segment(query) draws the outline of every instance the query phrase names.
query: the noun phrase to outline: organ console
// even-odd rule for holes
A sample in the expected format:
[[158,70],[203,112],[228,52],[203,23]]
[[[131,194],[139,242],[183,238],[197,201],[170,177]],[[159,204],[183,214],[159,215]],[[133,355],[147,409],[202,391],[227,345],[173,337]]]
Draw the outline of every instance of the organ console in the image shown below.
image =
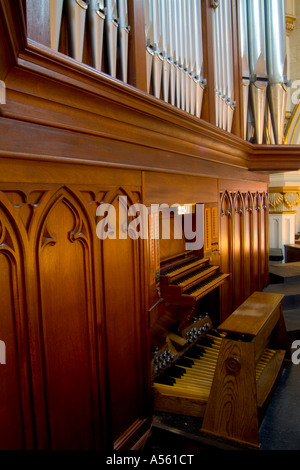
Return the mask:
[[[154,413],[188,416],[201,419],[201,434],[209,438],[233,442],[240,447],[259,448],[259,427],[283,367],[284,361],[290,359],[289,344],[281,307],[282,295],[259,292],[255,292],[226,319],[220,324],[219,288],[229,277],[229,273],[222,273],[218,264],[218,204],[203,204],[203,247],[198,250],[175,253],[183,244],[174,239],[166,240],[162,238],[162,222],[170,213],[162,211],[160,224],[156,219],[157,248],[153,247],[156,261],[153,266],[159,296],[159,300],[151,312],[151,339],[152,353],[151,364]],[[175,211],[172,236],[178,231],[178,218]]]
[[172,334],[167,333],[166,338],[167,345],[164,350],[156,351],[153,358],[153,402],[155,411],[192,416],[203,418],[201,432],[219,439],[234,441],[237,445],[252,448],[259,448],[259,427],[277,381],[280,376],[284,362],[290,358],[289,344],[285,328],[281,305],[282,295],[259,292],[255,292],[216,329],[209,315],[204,315],[194,321],[189,330],[184,330],[181,341]]

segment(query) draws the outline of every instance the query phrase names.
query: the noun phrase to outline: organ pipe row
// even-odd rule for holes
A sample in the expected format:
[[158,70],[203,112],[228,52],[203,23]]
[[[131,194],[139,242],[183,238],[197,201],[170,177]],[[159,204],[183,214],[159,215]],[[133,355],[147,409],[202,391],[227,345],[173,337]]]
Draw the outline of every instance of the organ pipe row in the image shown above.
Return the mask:
[[[283,139],[286,98],[286,50],[285,27],[285,0],[238,0],[239,45],[242,75],[243,125],[243,138],[260,144],[265,143],[281,144]],[[204,78],[203,59],[202,16],[200,0],[144,0],[145,26],[147,92],[195,116],[201,117],[202,102],[206,82]],[[85,38],[89,38],[93,67],[100,71],[104,68],[113,78],[117,76],[127,83],[129,32],[127,0],[49,0],[51,47],[58,51],[60,38],[63,11],[67,20],[71,56],[77,60],[82,62]],[[233,51],[232,0],[211,0],[213,37],[211,45],[214,67],[215,120],[218,127],[231,132],[236,101],[235,92]]]
[[286,84],[286,47],[285,24],[285,0],[239,0],[239,21],[240,47],[242,63],[244,94],[244,139],[252,140],[259,144],[266,143],[282,144],[283,138],[287,89]]
[[205,82],[203,75],[203,54],[202,31],[201,3],[197,0],[145,0],[145,23],[147,66],[147,91],[173,105],[198,117],[201,116],[203,93]]
[[214,36],[213,47],[214,60],[215,78],[215,97],[216,119],[216,125],[226,131],[231,132],[233,115],[236,104],[234,100],[233,60],[232,25],[231,4],[231,0],[222,0],[218,2],[214,2],[213,23],[213,32]]
[[[103,58],[104,52],[107,61],[108,72],[112,77],[116,77],[117,69],[118,47],[120,52],[120,67],[121,79],[127,83],[128,69],[128,39],[130,28],[128,24],[128,11],[127,0],[91,0],[87,1],[79,0],[49,0],[50,30],[50,45],[54,50],[58,50],[61,30],[63,11],[64,7],[66,13],[68,28],[68,32],[70,39],[70,55],[78,61],[82,61],[84,44],[86,32],[89,36],[92,54],[92,63],[93,67],[100,71],[102,70]],[[106,50],[104,50],[104,42],[106,45]]]

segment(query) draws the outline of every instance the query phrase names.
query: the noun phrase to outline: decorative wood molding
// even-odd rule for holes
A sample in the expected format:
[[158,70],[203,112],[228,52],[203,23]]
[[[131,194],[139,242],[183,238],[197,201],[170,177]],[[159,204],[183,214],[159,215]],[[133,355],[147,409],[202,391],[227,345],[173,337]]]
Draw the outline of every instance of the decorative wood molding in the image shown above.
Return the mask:
[[294,145],[253,145],[251,154],[249,157],[249,170],[253,171],[274,173],[278,171],[292,171],[299,170],[300,166],[300,146]]

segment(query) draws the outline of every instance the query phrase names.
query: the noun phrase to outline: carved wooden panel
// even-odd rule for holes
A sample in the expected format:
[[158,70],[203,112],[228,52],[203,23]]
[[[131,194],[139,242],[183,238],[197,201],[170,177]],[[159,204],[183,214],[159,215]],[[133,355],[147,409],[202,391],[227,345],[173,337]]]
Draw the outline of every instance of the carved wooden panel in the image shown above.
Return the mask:
[[225,283],[221,288],[221,303],[222,309],[221,316],[226,317],[256,290],[262,290],[268,283],[268,205],[267,194],[264,192],[255,192],[225,191],[221,193],[220,239],[221,249],[221,266],[222,272],[231,272],[231,279]]
[[[20,450],[33,447],[33,434],[31,418],[29,388],[30,380],[28,358],[28,344],[26,334],[26,310],[24,284],[22,237],[12,218],[13,208],[3,193],[0,193],[0,299],[1,306],[0,325],[0,339],[5,345],[5,364],[0,364],[0,413],[1,417],[0,436],[0,450]],[[23,239],[23,248],[27,239]]]
[[51,449],[89,449],[99,445],[95,441],[94,431],[99,427],[98,406],[97,402],[96,329],[95,295],[93,285],[93,253],[89,223],[87,217],[77,201],[64,189],[56,194],[47,207],[39,233],[37,252],[37,263],[40,303],[40,319],[43,344],[45,387],[50,434]]
[[247,299],[254,290],[254,286],[252,274],[252,242],[253,234],[252,236],[253,224],[252,220],[253,216],[253,199],[250,192],[248,192],[243,194],[244,201],[245,207],[245,212],[244,219],[245,217],[244,230],[244,294]]
[[244,298],[244,219],[245,215],[244,206],[244,202],[241,193],[237,192],[232,194],[233,212],[233,277],[232,275],[234,297],[233,298],[233,308],[236,309],[243,302]]
[[[1,300],[5,313],[0,320],[0,340],[6,343],[9,366],[0,364],[0,372],[5,383],[0,390],[0,407],[3,425],[0,431],[0,448],[77,449],[103,449],[112,447],[129,448],[147,430],[146,411],[149,401],[147,319],[143,312],[147,311],[147,278],[144,267],[147,256],[146,241],[136,240],[98,240],[96,209],[105,202],[117,203],[120,195],[128,196],[128,206],[141,201],[141,187],[132,185],[122,190],[112,184],[119,174],[124,180],[124,173],[116,171],[113,178],[106,169],[98,174],[108,183],[99,185],[93,168],[83,173],[82,182],[87,179],[90,183],[65,185],[53,182],[54,167],[48,167],[51,182],[2,183],[0,190],[0,238]],[[58,170],[55,179],[63,179]]]
[[269,281],[269,208],[268,193],[262,193],[261,200],[261,222],[262,226],[261,233],[261,248],[262,246],[261,255],[261,274],[263,285],[263,287],[267,285]]
[[259,263],[260,252],[259,254],[260,246],[259,238],[260,236],[259,232],[260,228],[260,214],[258,209],[259,207],[259,193],[252,193],[253,203],[253,229],[252,252],[252,273],[254,284],[254,289],[259,291],[260,286],[259,271],[259,267],[260,261]]
[[[221,272],[232,273],[233,271],[233,210],[232,199],[229,193],[226,191],[221,195],[220,212],[220,240],[221,262]],[[226,317],[232,313],[233,309],[232,286],[232,279],[227,279],[220,289],[220,321],[223,321]]]
[[145,333],[145,319],[142,314],[143,308],[143,291],[141,281],[142,245],[141,240],[132,238],[130,233],[130,225],[126,226],[132,222],[132,217],[127,214],[130,205],[139,202],[139,195],[121,189],[117,191],[108,192],[103,203],[110,204],[114,207],[116,216],[115,225],[109,228],[116,231],[116,238],[107,238],[101,242],[103,254],[103,267],[105,298],[106,332],[109,373],[109,381],[113,438],[115,447],[119,446],[123,439],[127,438],[131,428],[139,423],[143,415],[143,397],[145,393],[144,388],[147,382],[148,366],[143,355],[143,344],[146,340]]

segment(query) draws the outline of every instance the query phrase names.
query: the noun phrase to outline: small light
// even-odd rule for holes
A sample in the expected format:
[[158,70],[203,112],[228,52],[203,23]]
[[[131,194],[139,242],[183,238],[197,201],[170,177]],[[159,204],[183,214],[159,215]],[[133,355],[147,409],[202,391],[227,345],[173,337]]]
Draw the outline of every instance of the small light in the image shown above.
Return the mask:
[[186,213],[187,211],[187,210],[186,206],[182,205],[184,206],[178,206],[178,215],[182,215]]

